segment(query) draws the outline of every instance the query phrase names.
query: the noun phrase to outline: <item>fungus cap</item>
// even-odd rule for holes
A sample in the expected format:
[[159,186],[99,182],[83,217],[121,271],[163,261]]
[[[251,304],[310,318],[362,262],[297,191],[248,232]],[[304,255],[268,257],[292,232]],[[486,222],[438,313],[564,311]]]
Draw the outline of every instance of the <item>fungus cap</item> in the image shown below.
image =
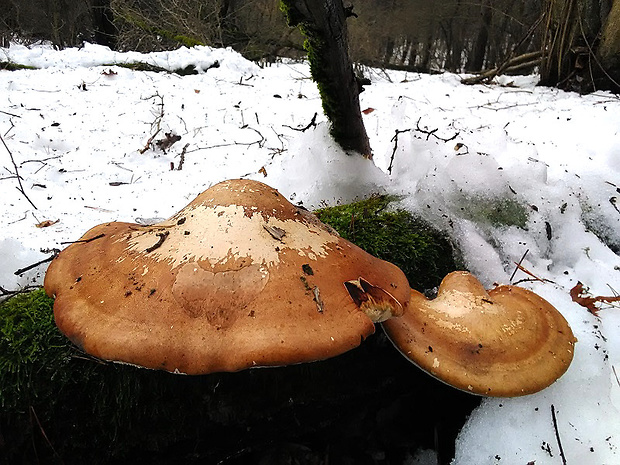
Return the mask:
[[[290,203],[277,191],[262,183],[246,180],[231,180],[213,186],[168,220],[150,226],[113,222],[94,227],[79,240],[62,251],[50,265],[45,278],[46,293],[55,297],[54,314],[59,329],[85,351],[102,359],[124,362],[150,368],[193,374],[239,370],[254,366],[282,365],[329,358],[353,348],[374,331],[374,322],[402,313],[409,296],[409,286],[403,273],[395,266],[372,256],[344,239],[309,212]],[[362,280],[371,285],[369,294],[381,294],[376,305],[360,284]],[[354,300],[350,293],[351,285],[359,289],[363,298]]]
[[446,276],[440,286],[437,297],[431,301],[415,290],[411,290],[411,298],[403,317],[386,321],[383,325],[389,337],[404,356],[435,377],[457,388],[479,395],[509,397],[534,393],[550,385],[566,371],[573,357],[575,338],[566,320],[552,305],[531,291],[512,285],[499,286],[487,292],[476,278],[467,272],[454,272]]

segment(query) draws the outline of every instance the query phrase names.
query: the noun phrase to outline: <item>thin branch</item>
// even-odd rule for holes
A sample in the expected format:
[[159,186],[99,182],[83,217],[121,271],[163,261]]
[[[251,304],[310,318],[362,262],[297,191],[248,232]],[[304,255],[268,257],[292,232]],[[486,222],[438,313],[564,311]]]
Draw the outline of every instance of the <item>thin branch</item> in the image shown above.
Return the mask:
[[51,256],[37,262],[15,271],[14,274],[18,276],[40,265],[45,263],[50,262],[60,253],[60,249],[52,249],[52,254]]
[[23,195],[28,201],[34,209],[38,209],[31,200],[25,192],[21,180],[21,176],[19,175],[18,168],[11,151],[6,144],[3,137],[0,134],[0,140],[9,154],[12,163],[14,167],[15,173],[19,186],[17,187],[18,191],[22,193]]
[[555,434],[559,449],[560,456],[562,460],[562,465],[567,465],[567,463],[562,445],[558,428],[555,408],[553,404],[551,404],[551,410],[552,418]]
[[302,128],[295,128],[289,125],[284,125],[282,126],[287,127],[293,130],[303,132],[307,131],[308,129],[312,127],[316,127],[316,119],[318,114],[316,111],[309,124]]

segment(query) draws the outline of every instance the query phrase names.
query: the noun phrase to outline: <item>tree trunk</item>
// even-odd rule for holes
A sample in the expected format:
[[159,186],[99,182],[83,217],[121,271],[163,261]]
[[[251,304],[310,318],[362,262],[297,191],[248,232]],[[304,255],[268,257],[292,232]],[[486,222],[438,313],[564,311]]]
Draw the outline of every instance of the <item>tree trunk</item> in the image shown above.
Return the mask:
[[116,44],[116,37],[117,31],[113,19],[113,14],[110,3],[110,0],[94,0],[92,6],[93,23],[95,43],[106,46],[114,49]]
[[491,0],[486,0],[484,4],[481,5],[481,23],[470,55],[465,69],[470,72],[483,70],[484,60],[486,52],[489,35],[489,29],[491,24],[492,16]]
[[599,0],[568,0],[564,2],[547,0],[546,10],[547,20],[542,43],[543,57],[540,85],[555,86],[563,89],[585,93],[600,89],[610,90],[620,93],[620,30],[620,0],[615,0],[610,8]]
[[604,75],[607,79],[609,86],[605,86],[599,82],[599,88],[605,88],[616,92],[620,92],[620,0],[615,0],[609,13],[602,31],[602,35],[597,54]]
[[359,103],[359,94],[362,90],[361,85],[355,75],[348,53],[348,43],[346,21],[347,14],[341,0],[282,0],[281,4],[290,26],[298,26],[306,39],[304,46],[307,52],[312,76],[318,87],[321,97],[324,111],[331,123],[331,133],[335,140],[343,149],[358,152],[368,158],[372,158],[369,140],[364,126]]

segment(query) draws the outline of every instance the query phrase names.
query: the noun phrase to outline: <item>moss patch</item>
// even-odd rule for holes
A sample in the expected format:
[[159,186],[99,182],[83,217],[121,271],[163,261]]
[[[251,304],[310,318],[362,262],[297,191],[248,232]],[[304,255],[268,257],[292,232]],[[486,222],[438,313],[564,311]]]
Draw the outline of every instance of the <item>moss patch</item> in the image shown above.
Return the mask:
[[389,205],[398,199],[388,196],[373,196],[366,200],[346,205],[322,209],[315,212],[320,219],[338,231],[341,236],[349,240],[373,255],[397,265],[406,275],[412,288],[421,291],[437,286],[446,274],[459,268],[452,245],[447,236],[434,228],[427,222],[403,210],[392,210]]
[[0,61],[0,70],[14,71],[28,69],[32,70],[33,69],[37,69],[36,67],[18,64],[10,61]]
[[489,224],[496,227],[507,226],[516,226],[520,228],[525,229],[527,225],[529,208],[515,199],[507,198],[467,197],[459,201],[460,215],[477,223],[485,224]]

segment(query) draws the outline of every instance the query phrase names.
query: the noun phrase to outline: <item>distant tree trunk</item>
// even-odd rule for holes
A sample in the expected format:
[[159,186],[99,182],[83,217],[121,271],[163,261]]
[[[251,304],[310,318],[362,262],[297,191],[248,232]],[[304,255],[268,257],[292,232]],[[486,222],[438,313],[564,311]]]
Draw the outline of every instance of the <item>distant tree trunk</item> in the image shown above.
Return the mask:
[[486,0],[484,4],[481,4],[481,23],[470,55],[466,65],[466,70],[471,72],[475,71],[479,71],[483,69],[489,34],[492,17],[492,9],[491,0]]
[[620,0],[615,0],[611,6],[600,0],[574,0],[563,2],[547,0],[546,10],[547,20],[543,38],[543,62],[541,68],[541,85],[554,86],[569,90],[585,93],[598,89],[605,89],[620,93]]
[[348,44],[346,20],[347,14],[341,0],[282,0],[281,4],[290,26],[298,26],[306,39],[304,46],[307,52],[312,76],[318,87],[321,97],[324,111],[331,123],[331,133],[337,143],[347,150],[356,151],[368,158],[372,158],[369,140],[364,126],[359,103],[359,94],[362,90],[360,82],[356,77],[348,53]]
[[95,43],[107,46],[113,49],[115,48],[117,30],[113,22],[113,14],[110,3],[110,0],[94,0],[92,8],[94,35]]
[[620,0],[615,0],[603,26],[601,39],[597,53],[598,59],[604,71],[604,74],[610,86],[603,86],[600,82],[598,87],[604,87],[609,90],[620,92]]

